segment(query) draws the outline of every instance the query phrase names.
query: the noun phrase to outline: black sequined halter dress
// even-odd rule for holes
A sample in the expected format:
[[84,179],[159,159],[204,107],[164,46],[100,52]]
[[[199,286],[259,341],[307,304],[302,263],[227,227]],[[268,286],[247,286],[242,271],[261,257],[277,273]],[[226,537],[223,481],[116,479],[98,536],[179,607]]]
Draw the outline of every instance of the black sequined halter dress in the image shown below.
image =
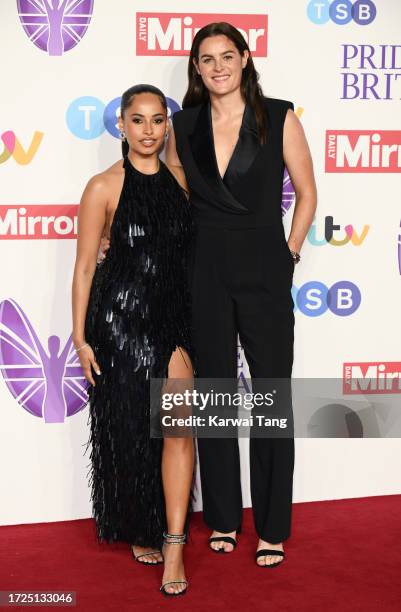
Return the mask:
[[162,440],[150,437],[149,409],[150,405],[150,378],[166,378],[171,354],[178,347],[183,347],[192,358],[190,335],[190,301],[187,283],[187,263],[192,234],[191,211],[184,192],[162,161],[158,173],[149,175],[139,172],[126,157],[124,161],[125,175],[122,191],[111,227],[110,246],[106,259],[97,267],[92,284],[87,313],[85,330],[86,340],[91,344],[102,373],[95,377],[96,385],[89,390],[91,462],[90,482],[94,516],[99,540],[124,541],[141,546],[160,546],[165,523],[164,501],[161,477],[161,462]]

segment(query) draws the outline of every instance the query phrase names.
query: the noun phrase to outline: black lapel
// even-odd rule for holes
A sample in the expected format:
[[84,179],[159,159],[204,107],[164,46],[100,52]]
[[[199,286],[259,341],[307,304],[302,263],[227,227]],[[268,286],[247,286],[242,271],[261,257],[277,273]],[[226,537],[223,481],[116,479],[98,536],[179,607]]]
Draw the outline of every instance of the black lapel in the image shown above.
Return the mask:
[[203,180],[207,183],[209,189],[213,191],[214,197],[214,204],[225,210],[233,212],[248,212],[248,209],[235,198],[226,186],[220,176],[217,165],[213,140],[211,117],[210,103],[204,103],[200,109],[194,129],[191,135],[189,135],[189,142],[194,160]]
[[214,158],[214,148],[211,127],[209,119],[208,104],[204,103],[199,112],[193,133],[189,137],[190,144],[193,156],[199,171],[208,183],[216,187],[218,182],[217,179]]
[[225,173],[224,178],[224,183],[231,192],[235,192],[235,186],[237,182],[241,180],[250,168],[261,148],[257,127],[255,115],[248,103],[245,108],[243,120],[238,141]]

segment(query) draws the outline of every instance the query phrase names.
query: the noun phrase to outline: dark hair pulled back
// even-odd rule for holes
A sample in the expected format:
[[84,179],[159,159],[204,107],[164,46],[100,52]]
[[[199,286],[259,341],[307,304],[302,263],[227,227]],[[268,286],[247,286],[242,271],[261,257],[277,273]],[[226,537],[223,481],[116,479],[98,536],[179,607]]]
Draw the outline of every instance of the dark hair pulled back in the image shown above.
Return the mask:
[[[120,106],[120,115],[123,120],[126,111],[132,103],[133,98],[137,95],[144,93],[150,93],[155,95],[159,97],[161,103],[166,113],[168,108],[167,101],[165,96],[161,90],[154,86],[149,84],[139,84],[129,88],[122,94]],[[122,153],[123,157],[127,156],[129,151],[129,145],[126,139],[122,141]]]

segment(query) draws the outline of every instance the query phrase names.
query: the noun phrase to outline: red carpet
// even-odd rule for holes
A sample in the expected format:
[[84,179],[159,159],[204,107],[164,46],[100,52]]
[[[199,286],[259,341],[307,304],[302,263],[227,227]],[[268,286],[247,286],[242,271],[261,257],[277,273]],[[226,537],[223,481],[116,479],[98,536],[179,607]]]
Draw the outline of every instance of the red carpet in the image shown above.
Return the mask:
[[162,567],[143,567],[133,561],[126,545],[98,545],[94,537],[94,526],[92,520],[0,527],[0,590],[74,590],[77,594],[77,609],[85,611],[190,610],[229,610],[320,611],[400,611],[401,604],[401,495],[294,504],[293,513],[293,533],[286,545],[287,558],[282,566],[270,570],[256,567],[252,561],[256,542],[250,509],[245,511],[244,525],[237,549],[231,555],[218,555],[208,551],[206,544],[207,532],[199,513],[193,516],[190,541],[186,548],[186,566],[190,584],[188,593],[183,597],[166,599],[158,591]]

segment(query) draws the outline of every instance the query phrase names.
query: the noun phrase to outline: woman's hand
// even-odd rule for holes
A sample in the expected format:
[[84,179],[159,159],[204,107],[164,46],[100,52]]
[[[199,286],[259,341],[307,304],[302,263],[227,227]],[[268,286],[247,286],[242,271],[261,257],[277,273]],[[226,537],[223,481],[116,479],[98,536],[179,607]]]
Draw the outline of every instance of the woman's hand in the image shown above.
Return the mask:
[[102,237],[100,243],[97,258],[97,263],[101,263],[106,257],[107,250],[110,248],[110,241],[106,236]]
[[96,361],[94,353],[92,349],[89,344],[79,350],[78,355],[83,372],[86,379],[91,385],[95,386],[95,382],[93,378],[92,371],[92,367],[97,375],[101,375],[100,367]]

